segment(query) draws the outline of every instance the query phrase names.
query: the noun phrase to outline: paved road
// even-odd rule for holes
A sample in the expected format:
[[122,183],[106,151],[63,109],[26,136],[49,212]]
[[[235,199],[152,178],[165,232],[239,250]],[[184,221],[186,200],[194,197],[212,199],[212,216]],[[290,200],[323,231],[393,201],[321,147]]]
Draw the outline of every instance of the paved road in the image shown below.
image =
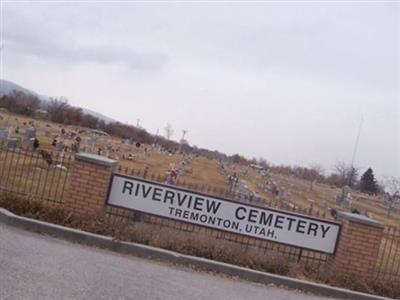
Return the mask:
[[135,257],[123,255],[100,249],[88,247],[17,229],[0,224],[0,299],[122,299],[224,299],[301,300],[328,299],[303,294],[274,287],[256,284],[169,265]]

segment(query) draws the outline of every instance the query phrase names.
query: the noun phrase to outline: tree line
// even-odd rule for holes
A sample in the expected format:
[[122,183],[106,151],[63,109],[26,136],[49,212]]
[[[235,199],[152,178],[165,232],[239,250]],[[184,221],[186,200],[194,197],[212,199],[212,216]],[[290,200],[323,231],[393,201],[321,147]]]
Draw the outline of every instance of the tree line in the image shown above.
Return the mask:
[[340,161],[335,164],[332,171],[329,175],[325,175],[322,167],[318,166],[307,167],[282,165],[278,166],[272,166],[271,170],[278,173],[297,178],[326,184],[332,187],[342,188],[342,187],[346,186],[364,193],[371,194],[379,194],[384,192],[384,186],[377,181],[373,172],[372,168],[368,168],[360,177],[360,169]]
[[[126,139],[130,138],[138,142],[148,144],[158,144],[168,151],[175,152],[179,150],[186,153],[193,152],[211,159],[222,160],[224,161],[229,160],[235,163],[243,165],[248,165],[251,163],[256,163],[273,172],[295,177],[301,179],[323,183],[340,188],[346,185],[367,193],[374,194],[382,192],[383,188],[377,183],[372,169],[369,168],[359,179],[359,170],[353,166],[350,166],[343,162],[339,162],[335,165],[332,173],[326,176],[322,168],[317,166],[310,167],[290,166],[283,165],[277,166],[271,166],[263,158],[250,160],[238,154],[229,156],[216,150],[213,151],[186,144],[180,144],[174,141],[170,140],[171,134],[166,138],[148,133],[145,129],[118,122],[106,122],[99,118],[84,112],[81,108],[75,107],[69,104],[67,99],[63,97],[57,98],[51,98],[50,101],[41,101],[37,96],[17,91],[14,91],[9,94],[0,96],[0,107],[6,108],[10,112],[23,115],[34,118],[38,109],[43,109],[47,111],[47,119],[52,122],[101,130],[111,135]],[[172,128],[169,128],[169,132],[172,132]]]
[[199,153],[200,155],[216,159],[227,159],[228,156],[217,151],[211,151],[206,149],[179,143],[164,137],[148,133],[145,129],[118,122],[107,122],[95,116],[85,113],[81,108],[75,107],[69,104],[67,99],[63,97],[57,98],[51,98],[50,101],[41,101],[36,95],[28,94],[18,91],[13,91],[0,97],[0,107],[5,108],[11,113],[20,114],[29,117],[36,117],[39,109],[47,110],[46,119],[52,122],[67,125],[71,125],[104,131],[110,135],[118,137],[122,139],[132,139],[136,142],[148,144],[158,144],[168,151],[174,152],[181,151],[186,153],[191,152]]

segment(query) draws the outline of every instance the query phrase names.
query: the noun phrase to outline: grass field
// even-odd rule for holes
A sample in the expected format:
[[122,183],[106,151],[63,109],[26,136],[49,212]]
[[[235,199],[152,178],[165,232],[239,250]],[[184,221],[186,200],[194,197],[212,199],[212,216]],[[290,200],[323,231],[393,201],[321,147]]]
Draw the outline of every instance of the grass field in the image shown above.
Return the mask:
[[[229,189],[226,176],[237,172],[239,179],[249,191],[262,198],[265,203],[277,202],[277,198],[270,193],[260,188],[260,183],[265,180],[259,172],[250,168],[245,176],[243,172],[243,166],[235,164],[226,164],[225,172],[221,172],[218,161],[213,160],[200,156],[191,156],[180,154],[170,154],[150,145],[141,145],[140,149],[133,145],[124,144],[119,138],[107,136],[109,137],[98,137],[92,151],[96,153],[99,147],[105,148],[109,146],[115,150],[107,154],[112,158],[117,159],[119,163],[120,171],[129,173],[132,169],[142,171],[146,168],[149,175],[164,177],[169,169],[178,167],[183,160],[187,160],[187,165],[179,176],[178,181],[208,187],[214,189]],[[322,215],[330,216],[329,210],[340,208],[336,201],[336,196],[342,194],[340,189],[332,188],[324,184],[320,184],[279,174],[271,174],[271,179],[275,181],[280,189],[285,189],[289,194],[290,201],[294,206],[305,209],[312,206],[314,211]],[[19,133],[12,132],[11,136],[23,140],[28,126],[23,124],[32,121],[37,129],[37,136],[40,142],[40,149],[45,149],[49,151],[54,151],[51,143],[55,135],[60,135],[62,128],[67,132],[79,130],[74,126],[66,126],[45,121],[28,118],[7,113],[0,113],[0,130],[8,126],[19,127]],[[389,217],[380,196],[371,196],[354,192],[352,194],[354,200],[352,206],[360,211],[388,225],[395,226],[400,226],[400,215],[392,212]],[[25,170],[32,174],[24,174],[28,180],[24,184],[31,185],[33,189],[42,189],[46,194],[46,186],[35,187],[35,177],[40,175],[40,170],[46,168],[45,163],[38,166],[31,166]],[[16,164],[14,173],[9,173],[10,177],[7,184],[12,183],[17,184],[22,176],[18,170],[23,170],[20,166]],[[82,138],[82,145],[87,140],[93,138],[94,134],[89,130],[78,135]],[[74,140],[65,138],[63,142],[70,147]],[[5,157],[0,157],[0,167],[5,168]],[[133,160],[121,159],[124,154],[126,158],[130,152],[133,156]],[[63,172],[54,168],[53,173]],[[400,212],[400,205],[397,203],[396,209]],[[54,174],[56,179],[58,174]],[[24,163],[20,160],[19,164]]]

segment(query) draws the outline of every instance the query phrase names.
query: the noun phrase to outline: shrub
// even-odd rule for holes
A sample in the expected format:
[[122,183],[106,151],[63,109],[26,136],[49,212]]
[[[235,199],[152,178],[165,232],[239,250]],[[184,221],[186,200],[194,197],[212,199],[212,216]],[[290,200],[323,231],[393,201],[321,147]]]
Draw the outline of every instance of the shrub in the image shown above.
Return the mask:
[[83,230],[94,233],[111,236],[117,240],[135,242],[178,252],[185,254],[202,257],[249,268],[262,271],[325,283],[331,285],[343,287],[362,292],[372,293],[400,299],[400,285],[394,281],[373,280],[372,282],[361,277],[341,276],[329,273],[323,268],[294,261],[275,251],[264,252],[254,247],[242,245],[200,233],[178,231],[172,228],[141,222],[133,222],[124,218],[111,220],[107,215],[92,217],[82,217],[71,213],[59,206],[37,200],[31,197],[19,197],[9,194],[0,193],[0,206],[5,208],[18,215]]

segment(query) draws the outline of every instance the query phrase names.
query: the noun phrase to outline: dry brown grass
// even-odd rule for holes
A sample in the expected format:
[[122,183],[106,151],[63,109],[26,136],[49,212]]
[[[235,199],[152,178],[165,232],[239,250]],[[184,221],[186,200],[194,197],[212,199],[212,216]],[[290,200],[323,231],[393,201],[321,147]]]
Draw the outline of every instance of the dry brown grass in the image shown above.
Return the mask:
[[[322,184],[314,184],[311,191],[310,186],[311,182],[277,174],[273,174],[273,179],[282,187],[290,191],[291,200],[294,204],[303,209],[308,208],[313,205],[314,211],[318,211],[319,215],[325,215],[329,217],[329,208],[338,209],[339,207],[336,203],[336,196],[341,194],[341,190]],[[121,160],[121,152],[112,154],[115,158],[116,154],[120,157],[119,164],[123,170],[127,169],[129,170],[134,169],[143,171],[146,166],[148,169],[148,175],[160,176],[164,178],[168,169],[173,165],[177,166],[185,157],[179,154],[174,155],[170,155],[151,148],[148,144],[138,149],[132,145],[131,146],[122,144],[120,139],[115,137],[108,137],[98,139],[97,147],[111,144],[115,148],[125,149],[125,153],[133,153],[137,155],[133,161]],[[225,176],[219,172],[217,162],[203,157],[197,157],[192,160],[187,167],[186,172],[179,177],[179,180],[188,183],[219,189],[228,189]],[[355,199],[352,206],[363,213],[369,213],[372,217],[389,225],[398,226],[400,223],[400,215],[392,213],[389,217],[380,197],[374,197],[363,194],[355,193],[353,195]],[[40,120],[35,120],[26,117],[2,113],[4,120],[0,121],[0,129],[7,122],[10,124],[22,126],[23,122],[33,121],[38,128],[54,130],[59,132],[63,128],[71,130],[77,127],[56,124]],[[251,169],[246,177],[243,176],[239,165],[235,165],[227,172],[231,173],[236,172],[240,179],[244,180],[249,188],[256,193],[267,203],[276,200],[274,196],[258,188],[256,184],[262,180],[260,175],[255,171]],[[41,147],[47,149],[51,149],[51,138],[44,137],[44,131],[38,133],[41,143]],[[144,152],[143,147],[149,148],[146,155]],[[85,133],[81,137],[86,138]]]
[[[51,199],[55,201],[61,201],[64,194],[64,185],[68,185],[68,183],[70,172],[55,167],[56,163],[49,165],[37,154],[10,151],[7,153],[0,150],[0,189],[11,191],[16,193],[27,194],[33,194],[45,199]],[[62,165],[68,169],[69,169],[73,166],[66,159]]]
[[83,218],[72,214],[62,208],[62,205],[56,205],[36,200],[30,196],[24,198],[2,193],[0,197],[0,205],[16,214],[40,220],[104,235],[112,236],[117,240],[136,242],[166,249],[190,255],[202,257],[267,272],[330,284],[363,292],[371,293],[396,298],[400,297],[400,285],[394,281],[382,280],[367,281],[360,277],[339,276],[326,272],[323,267],[316,268],[291,260],[279,253],[272,251],[266,253],[256,248],[227,241],[203,234],[179,231],[174,229],[146,223],[118,222],[109,223],[110,219],[106,216],[87,217]]

